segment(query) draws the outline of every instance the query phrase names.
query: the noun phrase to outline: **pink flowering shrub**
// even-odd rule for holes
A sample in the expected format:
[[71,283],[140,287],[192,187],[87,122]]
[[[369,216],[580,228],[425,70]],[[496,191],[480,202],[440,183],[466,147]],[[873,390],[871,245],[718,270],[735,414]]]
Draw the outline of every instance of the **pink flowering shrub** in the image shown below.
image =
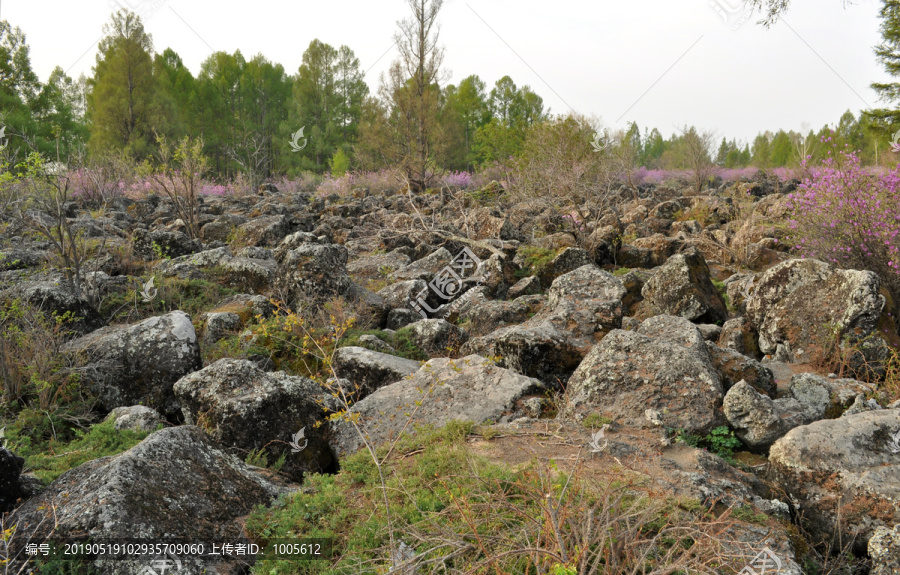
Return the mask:
[[400,180],[395,170],[385,169],[377,172],[362,172],[356,173],[348,172],[339,178],[326,177],[318,187],[316,193],[323,197],[333,194],[343,197],[351,194],[352,190],[365,189],[370,193],[378,195],[390,191],[394,192],[401,188]]
[[855,153],[842,151],[836,155],[828,154],[821,167],[803,181],[796,192],[787,196],[794,216],[788,222],[795,250],[805,257],[814,257],[846,269],[866,269],[876,272],[891,292],[895,303],[900,301],[900,189],[900,166],[880,174],[869,172],[861,167],[859,158]]
[[474,180],[472,174],[465,171],[452,172],[452,171],[444,175],[442,179],[442,184],[454,189],[461,189],[465,190],[470,189],[473,185]]

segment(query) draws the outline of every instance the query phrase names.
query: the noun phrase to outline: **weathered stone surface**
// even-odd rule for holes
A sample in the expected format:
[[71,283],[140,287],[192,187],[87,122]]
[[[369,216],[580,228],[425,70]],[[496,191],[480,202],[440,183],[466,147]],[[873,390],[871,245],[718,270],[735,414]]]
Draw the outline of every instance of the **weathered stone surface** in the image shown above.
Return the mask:
[[222,266],[225,272],[225,282],[228,286],[255,293],[263,293],[269,291],[274,283],[276,277],[277,265],[273,259],[267,259],[236,257],[223,262]]
[[234,332],[241,328],[242,323],[239,315],[232,312],[212,312],[205,315],[205,322],[203,332],[203,342],[207,345],[211,345],[223,338],[230,332]]
[[868,544],[868,554],[873,566],[869,575],[900,575],[900,525],[896,525],[892,528],[884,527],[877,527]]
[[857,530],[856,548],[863,553],[870,537],[878,526],[891,527],[900,523],[900,511],[895,503],[900,496],[900,452],[894,438],[900,427],[900,409],[887,409],[860,413],[836,419],[826,419],[793,429],[771,446],[769,459],[772,465],[773,480],[779,482],[787,492],[796,497],[813,535],[836,536],[838,528],[846,541]]
[[70,342],[64,349],[69,353],[80,355],[89,361],[88,366],[82,371],[84,379],[95,393],[104,409],[142,404],[158,410],[168,417],[176,416],[180,410],[171,387],[179,378],[202,367],[198,340],[189,316],[180,310],[165,315],[151,318],[130,326],[105,327]]
[[774,376],[771,370],[754,359],[745,356],[731,349],[720,347],[707,341],[707,349],[714,365],[722,378],[723,386],[726,391],[739,381],[744,381],[759,392],[775,398],[777,390]]
[[537,275],[542,285],[550,285],[559,277],[587,265],[593,265],[593,259],[587,251],[580,248],[570,247],[564,249],[546,266],[541,269]]
[[793,259],[774,266],[761,275],[747,304],[747,314],[759,334],[759,347],[763,354],[775,354],[779,345],[784,346],[789,353],[796,354],[802,349],[808,358],[816,350],[825,350],[837,332],[838,337],[849,336],[857,340],[873,334],[885,306],[885,298],[879,293],[880,282],[875,272],[837,269],[821,261]]
[[723,392],[719,376],[711,366],[702,338],[697,333],[698,345],[690,346],[629,331],[613,330],[589,352],[570,378],[567,389],[573,403],[565,415],[572,416],[583,409],[599,409],[609,416],[626,425],[644,425],[646,410],[657,411],[662,425],[697,433],[708,431],[719,421],[718,410],[722,404]]
[[[161,430],[152,434],[135,447],[119,455],[92,460],[63,474],[39,495],[26,502],[10,516],[11,524],[18,524],[17,533],[28,533],[30,538],[14,539],[12,548],[18,556],[25,557],[24,546],[28,541],[43,541],[55,527],[54,536],[63,539],[89,535],[94,541],[119,539],[125,536],[155,541],[175,537],[181,540],[247,542],[237,519],[248,514],[256,505],[268,505],[279,495],[295,489],[268,471],[250,466],[221,450],[197,427],[181,426]],[[99,573],[136,575],[146,567],[146,561],[124,559],[98,564]],[[180,573],[200,575],[203,565],[185,562]]]
[[293,249],[282,249],[287,246],[280,246],[276,251],[278,266],[276,273],[275,288],[288,295],[291,307],[320,305],[333,297],[346,294],[350,289],[352,282],[346,270],[347,250],[343,246],[334,244],[302,243]]
[[469,338],[468,334],[458,327],[442,319],[423,319],[407,326],[411,331],[411,336],[418,347],[428,354],[440,355],[449,354],[451,350],[458,350]]
[[622,315],[621,297],[626,291],[617,278],[593,265],[589,264],[556,279],[548,292],[547,302],[537,314],[521,324],[499,329],[485,336],[473,338],[463,347],[462,352],[501,358],[499,364],[552,385],[565,381],[588,351],[611,330],[621,327]]
[[394,383],[415,372],[420,368],[420,362],[370,350],[362,347],[349,346],[338,349],[335,354],[333,366],[338,377],[348,379],[355,390],[354,395],[357,399],[364,397],[382,386]]
[[488,300],[477,302],[459,316],[466,326],[466,330],[471,334],[479,336],[484,335],[494,330],[524,322],[540,308],[544,299],[540,296],[525,296],[512,301],[506,301]]
[[825,418],[832,419],[837,417],[854,404],[856,398],[874,392],[873,387],[853,379],[833,379],[820,376],[810,373],[794,374],[791,379],[789,388],[791,395],[801,403],[811,419],[816,420]]
[[746,318],[742,316],[728,320],[723,325],[717,343],[719,347],[731,349],[746,356],[759,360],[762,356],[760,353],[758,345],[758,336],[750,321]]
[[134,231],[132,236],[133,250],[135,256],[148,261],[156,260],[165,257],[174,258],[202,251],[202,245],[199,241],[191,240],[184,232],[159,230],[149,231],[139,228]]
[[160,413],[155,410],[145,406],[139,405],[124,407],[118,407],[112,410],[106,419],[114,421],[114,427],[117,431],[126,429],[136,431],[154,431],[159,424],[166,424],[165,420]]
[[[477,422],[496,421],[519,410],[519,403],[530,394],[541,394],[545,389],[541,382],[500,367],[480,356],[471,355],[458,359],[434,359],[426,363],[412,376],[379,389],[351,407],[351,412],[360,414],[371,441],[380,444],[399,434],[405,426],[409,432],[418,424],[429,424],[440,427],[452,420],[465,420]],[[332,446],[341,457],[354,452],[362,446],[362,442],[351,425],[344,421],[333,425]]]
[[793,428],[811,422],[811,418],[807,417],[798,402],[790,400],[774,400],[760,392],[745,381],[739,381],[726,393],[723,405],[723,411],[730,425],[735,431],[736,436],[750,449],[756,451],[763,451]]
[[65,328],[79,334],[85,334],[104,326],[105,322],[98,311],[84,298],[77,298],[62,285],[43,282],[13,288],[7,292],[8,296],[15,297],[21,295],[27,302],[43,311],[47,314],[71,318],[65,324]]
[[[321,432],[313,426],[325,418],[324,392],[318,384],[306,378],[289,376],[282,372],[266,373],[247,360],[221,359],[205,368],[182,378],[174,386],[174,391],[181,403],[185,421],[189,424],[200,424],[213,440],[228,448],[236,448],[241,453],[264,449],[271,463],[286,454],[286,460],[282,471],[299,481],[303,472],[323,472],[335,469],[335,462]],[[300,453],[292,453],[288,442],[303,427],[308,444]]]
[[694,251],[683,254],[677,254],[668,259],[645,284],[641,294],[657,313],[680,316],[699,323],[710,323],[723,322],[728,316],[721,296],[711,282],[709,270],[703,256],[698,252]]
[[507,298],[511,299],[515,299],[522,296],[539,294],[541,291],[541,284],[537,276],[527,276],[529,277],[522,278],[509,288],[507,292]]
[[255,246],[276,246],[290,231],[290,224],[288,218],[283,215],[273,215],[275,216],[262,217],[256,218],[241,225],[238,229],[239,236],[245,243]]

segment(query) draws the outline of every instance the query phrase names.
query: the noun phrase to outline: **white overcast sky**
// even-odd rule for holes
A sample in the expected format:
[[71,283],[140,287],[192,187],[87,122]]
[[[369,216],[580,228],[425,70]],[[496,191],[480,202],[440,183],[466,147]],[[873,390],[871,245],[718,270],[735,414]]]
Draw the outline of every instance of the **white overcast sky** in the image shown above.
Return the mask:
[[[807,129],[835,123],[847,108],[855,112],[880,105],[869,84],[889,79],[876,60],[872,48],[880,41],[878,12],[881,0],[866,0],[844,7],[841,0],[794,0],[783,21],[768,30],[757,24],[758,14],[741,24],[740,0],[446,0],[440,15],[440,42],[445,48],[445,65],[454,84],[469,74],[478,74],[490,86],[503,75],[510,75],[517,85],[531,85],[555,114],[573,110],[600,118],[606,127],[619,128],[634,120],[642,127],[657,127],[667,137],[685,123],[716,131],[718,136],[749,141],[762,130]],[[34,70],[44,81],[57,64],[74,77],[92,72],[102,28],[117,4],[141,12],[157,52],[171,46],[195,75],[212,50],[240,51],[247,59],[260,52],[293,75],[310,40],[317,38],[336,47],[345,43],[357,54],[371,90],[376,92],[380,74],[398,54],[392,46],[397,21],[408,16],[406,0],[201,0],[0,0],[0,17],[26,32]]]

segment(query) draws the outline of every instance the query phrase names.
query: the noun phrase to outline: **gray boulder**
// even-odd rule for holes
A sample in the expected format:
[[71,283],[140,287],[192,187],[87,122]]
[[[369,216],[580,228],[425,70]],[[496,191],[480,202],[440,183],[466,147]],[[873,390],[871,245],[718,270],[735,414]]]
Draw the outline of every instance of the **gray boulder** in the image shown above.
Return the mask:
[[133,253],[137,257],[147,261],[151,261],[166,258],[174,258],[202,251],[202,242],[190,239],[184,232],[159,230],[155,231],[148,231],[144,229],[136,229],[132,236]]
[[[185,422],[202,426],[212,439],[227,448],[235,448],[242,454],[263,449],[271,464],[284,454],[286,460],[282,470],[298,481],[306,471],[323,472],[335,469],[335,462],[321,432],[313,426],[325,418],[324,393],[321,387],[311,380],[301,377],[288,376],[282,372],[267,373],[247,360],[222,359],[205,368],[182,378],[174,385],[174,391],[181,403]],[[293,453],[289,443],[300,429],[305,429],[304,437],[308,444],[300,453]]]
[[793,428],[813,421],[803,410],[801,405],[795,400],[775,400],[761,393],[745,381],[739,381],[726,392],[723,404],[723,411],[730,425],[735,431],[736,436],[752,451],[762,452]]
[[724,322],[727,318],[727,310],[723,299],[711,282],[709,269],[703,256],[697,250],[688,253],[672,255],[643,286],[642,295],[656,313],[679,316],[700,323],[711,323]]
[[202,367],[198,340],[189,316],[180,310],[162,316],[154,317],[130,326],[105,327],[70,342],[64,347],[64,351],[87,361],[86,367],[81,371],[83,379],[97,396],[102,407],[107,410],[139,404],[143,404],[158,410],[169,418],[180,414],[180,408],[171,387],[179,378]]
[[105,322],[98,312],[84,297],[78,298],[61,281],[55,282],[46,281],[38,282],[20,283],[0,292],[0,301],[9,301],[15,299],[22,299],[43,312],[48,316],[57,316],[66,319],[63,329],[72,332],[76,335],[83,335],[104,326]]
[[454,350],[458,350],[469,338],[468,334],[456,326],[442,319],[423,319],[407,326],[410,332],[411,337],[419,348],[429,355],[448,355]]
[[[165,537],[196,541],[227,541],[233,543],[248,543],[238,519],[248,514],[258,505],[269,505],[279,496],[295,489],[268,471],[253,467],[222,451],[197,427],[181,426],[161,430],[152,434],[139,444],[120,455],[92,460],[63,474],[39,495],[27,501],[10,516],[11,524],[18,524],[17,533],[28,533],[29,537],[13,538],[10,556],[25,557],[24,546],[28,541],[43,541],[53,532],[55,538],[92,537],[95,541],[119,539],[125,535],[146,540],[163,541]],[[146,560],[125,559],[94,563],[100,573],[137,575],[146,565]],[[199,574],[206,566],[185,558],[181,574]]]
[[224,337],[230,332],[235,332],[240,329],[242,324],[240,316],[233,312],[211,312],[205,315],[205,320],[203,332],[203,342],[207,345],[212,345]]
[[720,377],[712,366],[702,339],[697,332],[698,346],[688,346],[665,339],[651,337],[631,331],[613,330],[589,352],[568,381],[567,390],[572,402],[563,415],[567,417],[575,417],[582,412],[598,410],[623,424],[640,426],[646,423],[645,414],[649,410],[659,415],[654,417],[663,425],[693,433],[707,432],[719,422],[718,411],[722,404],[723,392]]
[[[480,356],[472,355],[457,359],[433,359],[421,367],[415,374],[398,382],[380,388],[370,395],[352,406],[351,412],[359,416],[369,441],[377,445],[397,437],[404,428],[410,433],[418,425],[429,424],[439,428],[454,420],[479,422],[496,421],[519,412],[522,403],[529,394],[539,394],[545,391],[544,385],[539,381],[500,367]],[[364,445],[351,424],[342,420],[332,425],[332,446],[341,457],[352,454]]]
[[888,345],[878,335],[876,328],[885,310],[885,297],[880,293],[881,285],[878,276],[870,271],[847,270],[837,269],[821,261],[806,259],[792,259],[776,265],[762,274],[747,304],[747,314],[759,335],[759,347],[763,354],[776,354],[781,348],[784,355],[798,357],[802,355],[808,362],[821,350],[829,349],[835,340],[843,342],[846,337],[852,343],[869,337],[869,345],[876,344],[868,353],[876,355]]
[[626,292],[620,281],[611,274],[590,264],[556,278],[548,291],[547,301],[535,315],[521,324],[499,329],[485,336],[474,338],[463,346],[463,353],[472,353],[490,357],[500,357],[500,365],[551,384],[565,381],[592,347],[613,329],[621,328],[622,316],[622,298]]
[[844,378],[838,379],[827,378],[811,373],[794,374],[791,379],[789,389],[792,396],[801,403],[811,419],[816,420],[825,418],[830,419],[838,417],[854,404],[856,398],[875,391],[872,387],[856,380]]
[[812,534],[830,538],[840,536],[850,541],[855,533],[856,550],[861,553],[877,527],[892,527],[900,522],[900,511],[895,503],[900,497],[900,446],[896,443],[900,428],[900,409],[888,409],[861,413],[836,419],[826,419],[793,429],[771,446],[769,458],[773,479],[797,500]]
[[900,525],[896,525],[892,528],[884,527],[878,527],[868,542],[868,555],[873,564],[869,575],[897,575],[900,571]]
[[421,367],[420,362],[370,350],[362,347],[349,346],[338,349],[335,354],[333,364],[334,370],[338,377],[349,380],[354,388],[358,390],[355,399],[359,399],[386,385],[394,383],[415,372]]
[[744,381],[759,392],[775,398],[777,391],[774,375],[770,369],[754,359],[745,356],[732,349],[720,347],[707,341],[706,346],[713,364],[721,376],[724,389],[728,390],[739,381]]
[[283,215],[275,215],[271,216],[255,218],[241,225],[238,229],[238,233],[244,242],[253,246],[276,246],[290,231],[290,223],[287,217]]
[[114,421],[114,428],[117,430],[150,431],[154,431],[159,424],[166,424],[165,419],[155,410],[145,406],[139,405],[124,407],[118,407],[112,410],[106,419]]

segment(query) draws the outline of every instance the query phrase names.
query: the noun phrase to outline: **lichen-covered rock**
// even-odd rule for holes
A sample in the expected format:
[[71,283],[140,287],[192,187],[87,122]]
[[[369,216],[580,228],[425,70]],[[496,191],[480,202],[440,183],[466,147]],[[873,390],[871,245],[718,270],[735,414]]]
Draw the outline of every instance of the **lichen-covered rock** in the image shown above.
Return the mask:
[[648,237],[642,238],[638,238],[632,241],[632,245],[637,248],[649,250],[650,256],[650,265],[654,267],[662,265],[682,247],[682,242],[678,239],[666,237],[661,233],[656,233]]
[[507,298],[512,299],[527,295],[535,295],[541,293],[541,284],[537,276],[529,276],[521,279],[510,287],[507,292]]
[[[470,355],[459,359],[433,359],[421,367],[415,374],[398,382],[380,388],[351,407],[351,412],[359,415],[370,441],[377,445],[396,437],[405,428],[410,434],[417,425],[426,424],[441,427],[454,420],[482,423],[486,421],[496,422],[519,411],[523,400],[530,394],[540,394],[546,391],[544,385],[539,381],[500,367],[487,359],[476,355]],[[351,424],[341,421],[333,424],[332,446],[340,456],[352,454],[364,445]]]
[[469,338],[468,334],[458,327],[442,319],[424,319],[405,327],[410,330],[411,337],[419,348],[429,354],[448,354],[453,350],[458,350]]
[[240,329],[242,323],[239,315],[232,312],[211,312],[205,315],[205,322],[203,332],[203,340],[206,345],[212,345],[224,337],[230,332],[234,332]]
[[255,246],[276,246],[290,231],[290,224],[288,218],[283,215],[273,215],[275,216],[262,217],[256,218],[241,225],[238,229],[239,236],[247,244]]
[[333,364],[334,370],[338,377],[346,379],[350,381],[354,390],[354,399],[359,399],[371,393],[382,386],[394,383],[415,372],[420,368],[420,362],[370,350],[362,347],[349,346],[340,348],[335,352]]
[[731,349],[748,357],[758,360],[762,357],[759,350],[758,343],[758,336],[750,321],[746,318],[742,316],[736,318],[730,319],[723,324],[717,343],[719,347]]
[[153,269],[167,276],[178,275],[178,270],[186,265],[192,268],[205,268],[223,265],[232,259],[233,256],[229,247],[221,247],[202,251],[160,261]]
[[165,420],[160,413],[155,410],[145,406],[139,405],[124,407],[118,407],[112,410],[106,419],[114,421],[114,429],[119,430],[148,431],[154,431],[159,424],[166,424]]
[[648,318],[642,322],[637,330],[639,334],[698,351],[702,357],[706,348],[706,344],[701,332],[695,325],[685,318],[668,315],[659,315]]
[[872,563],[871,575],[900,575],[900,525],[896,525],[892,528],[884,527],[877,527],[868,543],[868,556]]
[[191,240],[184,232],[159,230],[149,231],[139,228],[134,231],[132,237],[134,256],[149,261],[165,258],[174,258],[202,251],[202,245],[199,241]]
[[[821,261],[806,259],[794,259],[776,265],[766,271],[758,281],[747,305],[747,314],[759,335],[759,347],[763,354],[776,354],[780,345],[790,354],[797,355],[802,351],[810,358],[815,351],[828,349],[836,336],[840,342],[845,336],[857,341],[870,336],[877,336],[876,329],[885,307],[885,298],[880,292],[880,279],[872,271],[845,270],[837,269]],[[884,348],[884,341],[877,337]]]
[[542,285],[550,285],[559,277],[587,265],[593,265],[593,259],[587,251],[580,248],[570,247],[564,249],[558,254],[545,266],[540,269],[537,275]]
[[[321,432],[313,426],[325,418],[324,392],[320,386],[311,380],[301,377],[289,376],[282,372],[266,373],[247,360],[221,359],[205,368],[182,378],[174,385],[174,391],[181,403],[185,421],[189,424],[201,425],[213,440],[228,448],[236,448],[243,453],[263,449],[272,463],[283,455],[287,458],[281,470],[299,481],[303,472],[323,472],[335,469],[335,462]],[[298,453],[292,453],[289,443],[295,434],[304,427],[307,447]]]
[[721,322],[727,319],[727,312],[723,299],[711,282],[710,273],[705,260],[699,252],[694,251],[683,254],[673,255],[659,268],[643,287],[642,292],[643,297],[657,313],[679,316],[700,323],[712,323]]
[[823,377],[812,373],[794,374],[791,379],[789,388],[791,395],[801,403],[811,419],[816,420],[825,418],[832,419],[838,417],[847,409],[852,406],[857,397],[872,393],[874,389],[867,384],[848,378],[835,379]]
[[427,282],[431,281],[438,272],[451,262],[453,256],[446,248],[439,248],[439,249],[407,265],[390,275],[394,281],[421,280]]
[[742,354],[732,349],[720,347],[707,341],[707,347],[714,366],[722,377],[723,386],[726,391],[739,381],[744,381],[759,392],[775,398],[777,390],[773,372],[768,368],[757,361]]
[[151,318],[130,326],[105,327],[70,342],[64,348],[66,352],[77,355],[89,363],[81,371],[83,379],[97,396],[102,407],[107,410],[139,404],[143,404],[158,410],[168,417],[178,416],[180,409],[171,387],[179,378],[202,367],[198,339],[189,316],[180,310],[165,315]]
[[796,499],[812,534],[829,538],[841,536],[848,541],[855,535],[855,549],[861,553],[877,527],[891,527],[900,523],[900,508],[895,504],[900,496],[900,453],[896,444],[896,434],[900,428],[900,409],[886,409],[861,413],[836,419],[826,419],[793,429],[771,446],[769,458],[773,474],[772,478]]
[[277,263],[271,259],[267,259],[240,257],[236,257],[223,262],[222,267],[225,272],[225,283],[231,287],[256,293],[263,293],[269,291],[275,280],[277,269]]
[[571,417],[586,409],[599,409],[623,424],[639,426],[645,424],[645,411],[650,410],[658,412],[660,421],[664,425],[694,433],[709,431],[719,420],[718,411],[722,404],[723,392],[719,376],[712,367],[701,337],[697,333],[698,345],[690,346],[629,331],[613,330],[589,352],[568,381],[567,391],[573,402],[564,415]]
[[49,315],[67,319],[64,325],[66,329],[81,335],[92,332],[106,324],[98,311],[83,297],[79,298],[63,285],[45,282],[14,287],[6,293],[6,297],[14,297],[21,296],[26,301]]
[[284,250],[280,247],[276,252],[278,267],[276,273],[275,288],[288,295],[290,305],[295,309],[305,306],[313,306],[322,304],[332,297],[344,295],[349,291],[352,283],[346,269],[348,254],[346,248],[340,245],[332,244],[302,243],[294,249]]
[[[157,431],[129,450],[115,456],[95,459],[64,473],[39,495],[27,501],[10,516],[11,524],[18,524],[17,533],[29,533],[29,538],[12,538],[10,556],[25,557],[24,545],[29,542],[42,542],[51,534],[63,540],[79,537],[92,537],[94,541],[120,539],[125,536],[151,541],[163,541],[165,537],[188,541],[227,541],[233,543],[249,543],[237,519],[248,514],[258,505],[268,505],[279,496],[295,489],[269,471],[253,467],[222,451],[196,426],[180,426]],[[136,575],[147,566],[147,560],[123,559],[94,564],[100,573]],[[204,566],[183,557],[181,574],[200,574]]]
[[739,381],[729,389],[724,398],[723,411],[730,425],[735,431],[736,436],[751,450],[762,452],[793,428],[811,422],[811,418],[807,417],[802,408],[796,401],[784,400],[774,400],[743,381]]
[[463,346],[462,352],[500,358],[500,365],[553,385],[566,380],[587,352],[611,330],[621,327],[622,315],[621,298],[626,291],[617,278],[590,263],[556,279],[548,292],[547,302],[538,313],[521,324],[499,329],[485,336],[473,338]]
[[512,301],[485,300],[477,302],[459,316],[466,325],[466,330],[470,333],[476,335],[484,335],[494,330],[524,322],[539,309],[544,298],[540,296],[525,296]]

